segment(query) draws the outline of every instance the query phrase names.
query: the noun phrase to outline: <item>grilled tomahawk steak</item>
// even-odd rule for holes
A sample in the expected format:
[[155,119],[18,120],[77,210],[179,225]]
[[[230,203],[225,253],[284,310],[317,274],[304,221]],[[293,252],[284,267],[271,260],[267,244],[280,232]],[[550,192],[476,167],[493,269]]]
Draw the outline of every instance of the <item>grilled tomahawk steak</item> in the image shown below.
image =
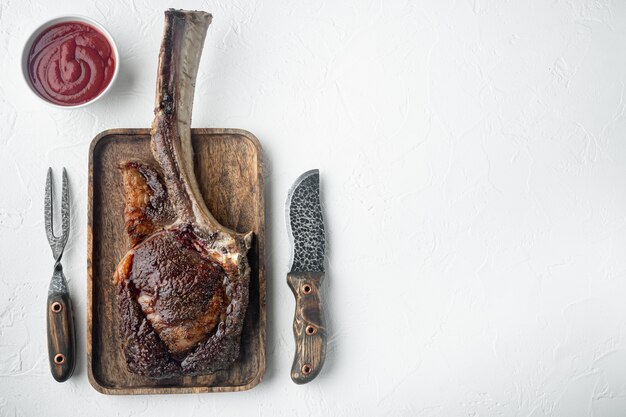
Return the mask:
[[194,172],[190,127],[195,82],[206,31],[211,21],[211,14],[171,9],[165,12],[165,29],[159,57],[155,115],[151,132],[151,149],[162,173],[148,163],[140,161],[127,161],[121,164],[125,197],[125,225],[131,248],[119,263],[114,276],[117,293],[124,353],[130,372],[156,378],[162,378],[180,375],[201,375],[228,368],[238,356],[243,323],[248,301],[249,267],[247,255],[253,233],[239,234],[220,225],[208,210],[200,193]]

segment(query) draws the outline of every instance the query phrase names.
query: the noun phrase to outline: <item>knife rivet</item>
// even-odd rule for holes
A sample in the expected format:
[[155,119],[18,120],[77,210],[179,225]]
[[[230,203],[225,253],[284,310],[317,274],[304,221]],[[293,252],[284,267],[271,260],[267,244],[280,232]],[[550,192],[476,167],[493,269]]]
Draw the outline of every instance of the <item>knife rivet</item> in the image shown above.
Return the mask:
[[306,328],[306,333],[309,335],[313,335],[317,333],[317,329],[316,327],[312,325],[308,325]]
[[55,364],[60,365],[64,363],[65,361],[65,356],[62,354],[58,354],[54,356],[54,360]]
[[301,370],[304,375],[307,375],[311,373],[312,369],[311,365],[307,364],[306,364],[304,365],[303,365]]
[[302,291],[304,294],[308,294],[311,293],[312,289],[310,285],[306,284],[305,284],[302,289]]
[[51,308],[52,312],[57,313],[61,312],[63,308],[62,304],[59,303],[59,302],[55,302],[51,304]]

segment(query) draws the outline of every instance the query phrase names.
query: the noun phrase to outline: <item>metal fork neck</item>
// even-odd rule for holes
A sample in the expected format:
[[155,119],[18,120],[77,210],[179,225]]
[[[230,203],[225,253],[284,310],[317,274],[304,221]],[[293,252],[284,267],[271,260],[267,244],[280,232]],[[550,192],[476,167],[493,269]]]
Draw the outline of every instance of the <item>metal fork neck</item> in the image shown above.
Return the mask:
[[51,279],[49,287],[48,294],[61,293],[66,293],[69,291],[66,279],[63,273],[63,269],[61,264],[58,260],[57,262],[55,262],[53,275]]
[[65,242],[56,242],[51,244],[52,253],[55,260],[55,267],[56,269],[56,265],[60,263],[64,250]]

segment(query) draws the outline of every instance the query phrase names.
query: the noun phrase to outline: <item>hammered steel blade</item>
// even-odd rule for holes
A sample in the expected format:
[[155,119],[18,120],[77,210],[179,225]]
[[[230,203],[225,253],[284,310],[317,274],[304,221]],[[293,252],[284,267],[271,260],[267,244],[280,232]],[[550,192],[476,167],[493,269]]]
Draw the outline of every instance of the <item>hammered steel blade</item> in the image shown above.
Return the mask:
[[306,172],[298,178],[288,193],[286,208],[287,227],[292,250],[291,255],[290,272],[324,272],[325,242],[325,232],[319,194],[319,171],[315,169]]

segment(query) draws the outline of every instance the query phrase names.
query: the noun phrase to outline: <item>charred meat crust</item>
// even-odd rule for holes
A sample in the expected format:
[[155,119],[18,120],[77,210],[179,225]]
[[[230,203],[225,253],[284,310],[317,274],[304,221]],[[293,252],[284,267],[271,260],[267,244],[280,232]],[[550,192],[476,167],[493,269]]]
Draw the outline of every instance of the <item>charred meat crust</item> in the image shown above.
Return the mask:
[[122,336],[123,344],[122,348],[125,354],[128,370],[134,373],[153,378],[165,378],[180,375],[182,371],[179,363],[172,358],[165,344],[158,336],[144,315],[129,286],[117,285],[117,296],[120,315],[120,332]]
[[[230,281],[219,265],[203,258],[197,248],[202,243],[189,241],[188,230],[167,230],[152,235],[123,259],[116,272],[117,294],[121,317],[121,332],[124,342],[123,348],[130,372],[154,378],[162,378],[184,375],[199,375],[216,372],[229,366],[239,355],[240,337],[248,299],[248,281]],[[186,332],[187,337],[179,338],[175,332]],[[190,341],[189,333],[197,338]],[[164,251],[171,255],[163,258]]]
[[157,170],[150,165],[137,161],[126,161],[119,165],[122,175],[125,198],[125,226],[130,242],[130,247],[134,247],[148,236],[158,230],[162,229],[164,225],[170,223],[174,218],[166,189]]
[[182,360],[200,342],[205,340],[214,330],[218,322],[224,319],[224,310],[229,301],[226,297],[223,285],[226,275],[218,264],[209,260],[182,236],[186,232],[173,230],[154,234],[133,251],[133,261],[123,274],[125,278],[119,284],[129,288],[140,306],[149,323],[163,341],[174,358]]

